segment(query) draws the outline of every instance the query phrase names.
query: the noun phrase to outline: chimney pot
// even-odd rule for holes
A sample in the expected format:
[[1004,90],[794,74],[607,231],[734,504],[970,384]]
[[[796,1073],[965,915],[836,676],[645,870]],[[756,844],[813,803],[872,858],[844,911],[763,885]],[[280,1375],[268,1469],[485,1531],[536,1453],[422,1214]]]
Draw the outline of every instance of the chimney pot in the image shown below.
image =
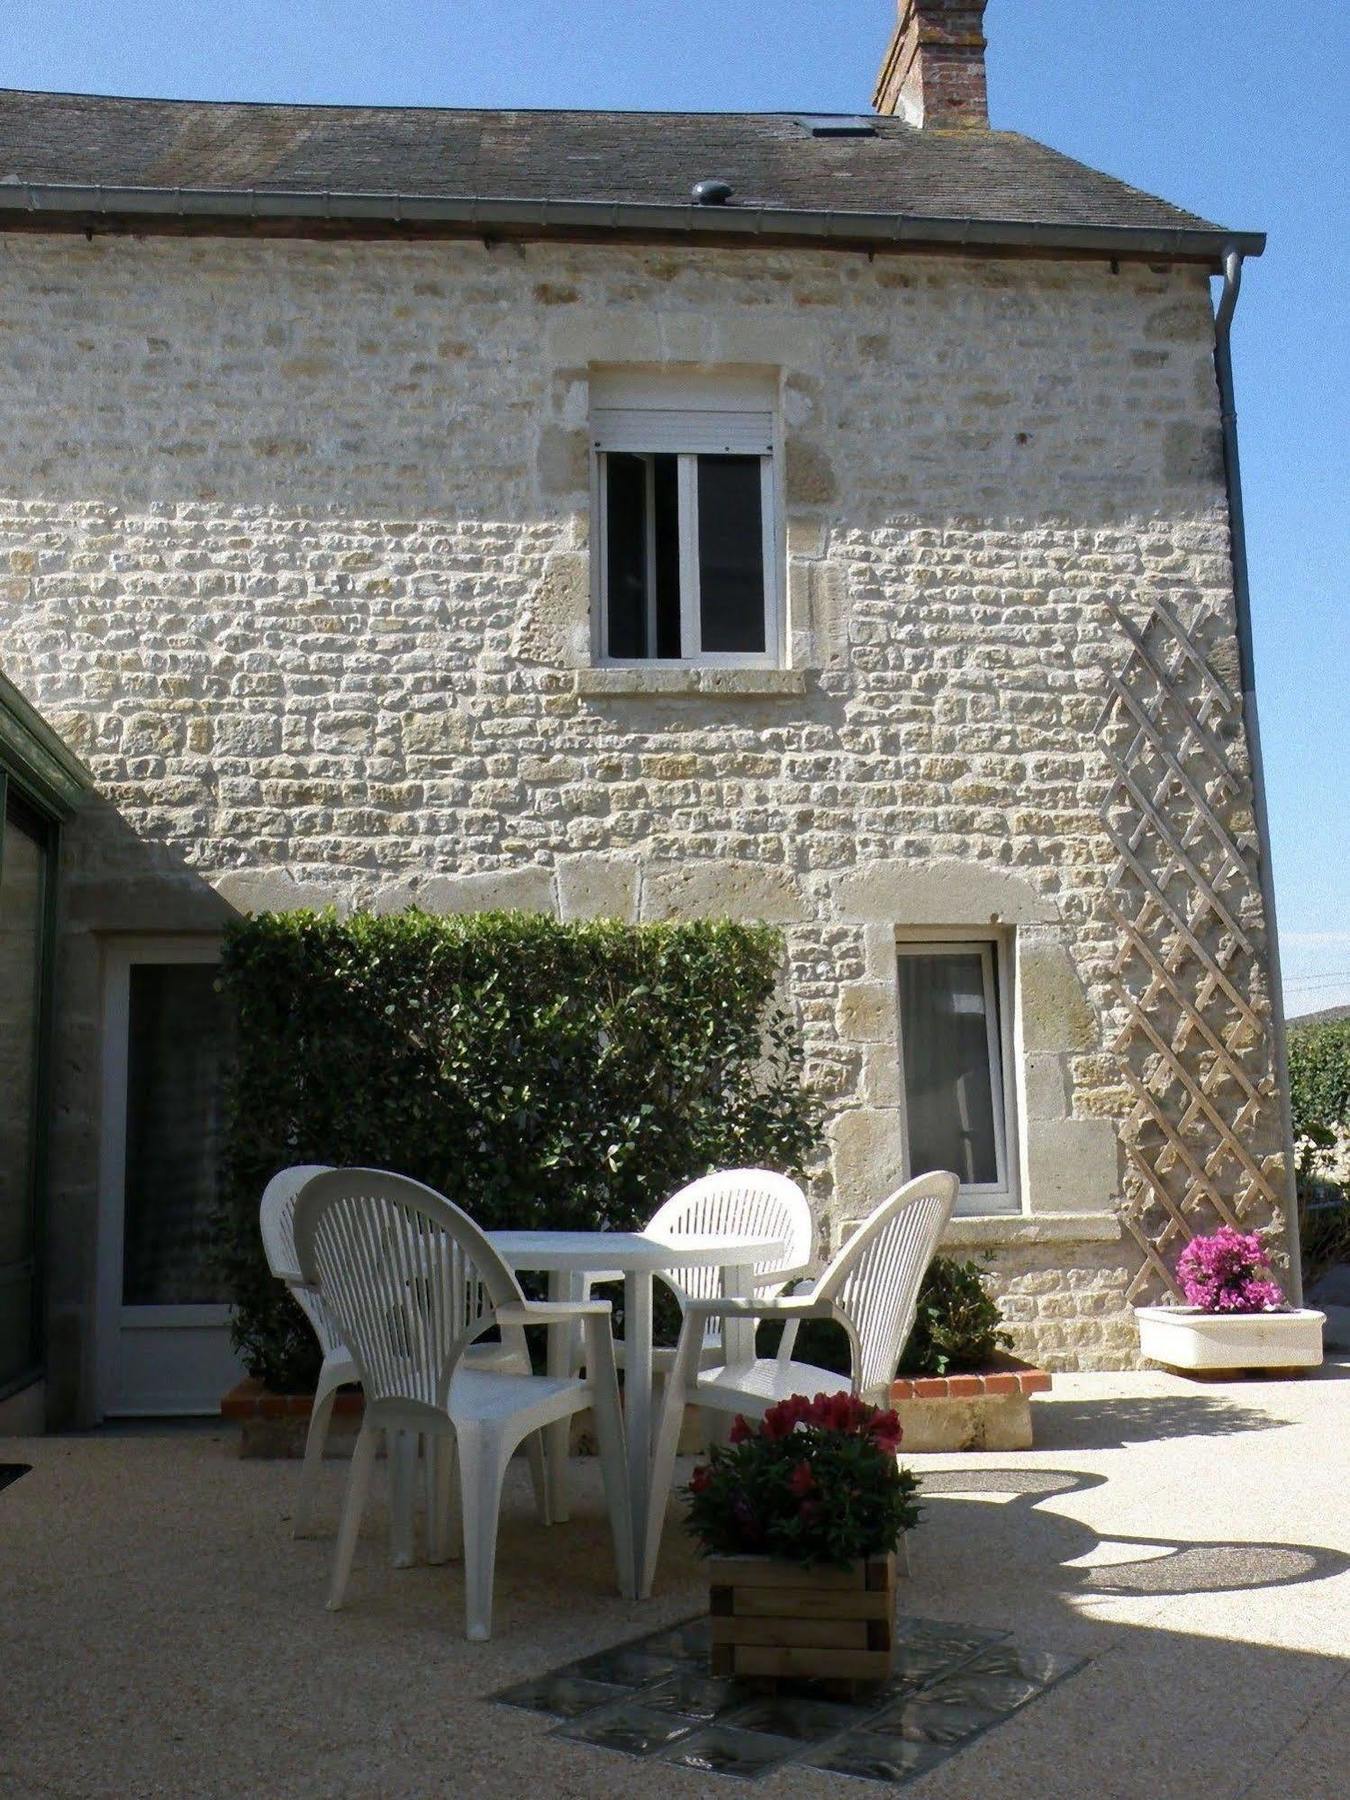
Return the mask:
[[899,21],[881,68],[873,103],[877,113],[899,116],[913,126],[929,129],[988,129],[988,118],[983,21],[987,0],[899,0]]

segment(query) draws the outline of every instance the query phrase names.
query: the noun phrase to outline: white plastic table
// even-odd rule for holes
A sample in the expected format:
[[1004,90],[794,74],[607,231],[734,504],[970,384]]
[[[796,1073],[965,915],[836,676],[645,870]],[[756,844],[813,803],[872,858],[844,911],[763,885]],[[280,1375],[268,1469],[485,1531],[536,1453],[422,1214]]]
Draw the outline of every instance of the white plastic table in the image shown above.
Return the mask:
[[[644,1574],[653,1436],[653,1276],[660,1271],[694,1267],[719,1267],[725,1296],[751,1298],[755,1267],[783,1256],[789,1247],[786,1238],[767,1236],[682,1236],[665,1239],[643,1233],[595,1232],[505,1231],[489,1233],[492,1244],[512,1269],[548,1273],[550,1299],[575,1299],[584,1277],[612,1279],[621,1274],[625,1284],[625,1422],[632,1560],[637,1599],[650,1595],[651,1577]],[[550,1498],[555,1518],[568,1517],[565,1483],[568,1442],[567,1423],[550,1429],[548,1454]],[[548,1340],[548,1374],[565,1375],[571,1373],[572,1333],[552,1328]],[[742,1340],[754,1328],[751,1321],[728,1321],[725,1342],[729,1362],[753,1353]]]

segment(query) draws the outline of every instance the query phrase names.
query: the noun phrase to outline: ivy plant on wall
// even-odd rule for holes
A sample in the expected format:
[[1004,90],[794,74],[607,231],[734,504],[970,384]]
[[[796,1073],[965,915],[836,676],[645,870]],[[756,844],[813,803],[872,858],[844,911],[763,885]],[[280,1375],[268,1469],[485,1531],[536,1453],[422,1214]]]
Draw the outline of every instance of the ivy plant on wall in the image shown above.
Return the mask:
[[489,1228],[633,1228],[682,1183],[715,1167],[758,1165],[798,1172],[817,1139],[817,1110],[803,1083],[796,1030],[774,1001],[783,943],[775,930],[721,922],[629,926],[613,922],[565,924],[534,915],[352,917],[302,912],[259,916],[234,923],[225,934],[220,979],[237,1018],[237,1057],[231,1078],[217,1245],[236,1309],[233,1336],[249,1371],[283,1392],[312,1388],[319,1357],[302,1315],[267,1270],[259,1240],[256,1208],[264,1185],[281,1167],[310,1162],[392,1169],[428,1183]]

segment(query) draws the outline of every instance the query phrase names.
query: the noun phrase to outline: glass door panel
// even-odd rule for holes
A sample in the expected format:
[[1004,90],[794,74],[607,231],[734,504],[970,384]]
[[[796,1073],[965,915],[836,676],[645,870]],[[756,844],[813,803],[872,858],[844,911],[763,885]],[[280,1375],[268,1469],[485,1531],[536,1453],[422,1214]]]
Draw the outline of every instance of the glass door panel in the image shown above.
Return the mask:
[[130,969],[123,1271],[123,1303],[129,1307],[222,1302],[225,1297],[210,1258],[210,1226],[216,1198],[216,1174],[221,1139],[224,1069],[229,1046],[226,1020],[213,964],[144,963]]

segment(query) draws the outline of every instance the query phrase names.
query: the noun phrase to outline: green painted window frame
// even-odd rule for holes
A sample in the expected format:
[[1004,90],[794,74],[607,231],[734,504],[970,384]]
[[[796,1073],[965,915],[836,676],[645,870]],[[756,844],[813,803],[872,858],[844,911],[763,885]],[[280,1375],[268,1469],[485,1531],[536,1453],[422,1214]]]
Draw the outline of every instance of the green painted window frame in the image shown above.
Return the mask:
[[27,1362],[16,1368],[0,1369],[0,1400],[42,1378],[45,1368],[46,1260],[46,1198],[48,1163],[48,1137],[57,875],[61,824],[39,805],[6,768],[0,765],[0,873],[2,877],[11,823],[11,801],[24,813],[23,824],[38,840],[43,858],[37,977],[37,1025],[30,1119],[27,1200],[30,1231],[30,1255],[21,1262],[0,1269],[0,1295],[27,1278],[32,1292]]
[[55,958],[62,827],[92,788],[91,777],[57,735],[4,676],[0,674],[0,871],[3,866],[11,800],[23,811],[25,829],[35,829],[43,849],[43,887],[39,946],[38,1007],[28,1181],[32,1255],[11,1269],[27,1269],[33,1296],[27,1366],[15,1370],[0,1370],[0,1401],[44,1378],[46,1365],[47,1259],[47,1207],[50,1103],[55,994]]

